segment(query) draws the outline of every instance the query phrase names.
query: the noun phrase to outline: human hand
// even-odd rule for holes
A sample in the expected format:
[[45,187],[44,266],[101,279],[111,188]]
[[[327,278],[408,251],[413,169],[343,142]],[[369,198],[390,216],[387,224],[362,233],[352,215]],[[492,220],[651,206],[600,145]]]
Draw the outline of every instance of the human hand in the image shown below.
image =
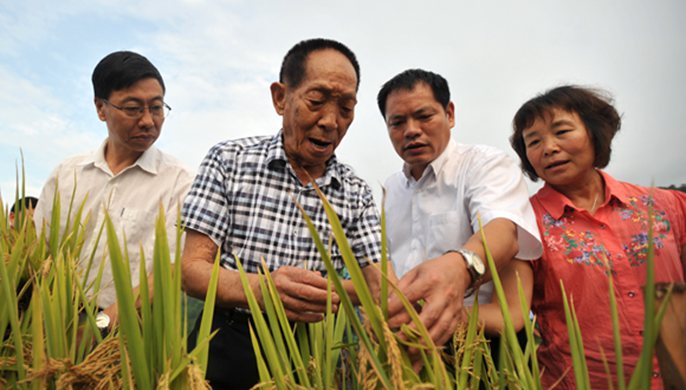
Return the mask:
[[[458,323],[465,319],[463,307],[466,288],[471,280],[464,260],[459,253],[451,252],[426,261],[411,270],[401,278],[397,287],[416,308],[419,300],[424,301],[419,313],[420,320],[428,330],[431,338],[438,346],[445,344],[450,339],[457,328]],[[411,323],[411,318],[404,308],[399,298],[394,293],[389,300],[389,327],[398,328],[403,324]]]
[[[283,304],[288,319],[293,321],[312,322],[321,321],[326,310],[327,296],[327,279],[318,272],[289,266],[284,266],[271,273],[272,278]],[[332,302],[333,310],[336,311],[340,300],[339,296],[332,289]]]

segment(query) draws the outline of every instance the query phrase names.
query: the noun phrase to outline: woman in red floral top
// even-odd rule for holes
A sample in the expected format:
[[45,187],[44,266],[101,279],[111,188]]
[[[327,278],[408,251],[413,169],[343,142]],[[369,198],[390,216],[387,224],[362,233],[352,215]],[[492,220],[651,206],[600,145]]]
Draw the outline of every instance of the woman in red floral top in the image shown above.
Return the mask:
[[[683,282],[686,259],[686,193],[643,187],[619,181],[600,170],[609,164],[612,139],[621,126],[620,117],[608,99],[597,92],[574,86],[561,86],[527,101],[515,115],[511,143],[521,160],[523,170],[532,180],[543,179],[546,185],[531,198],[544,246],[543,258],[534,262],[534,290],[531,307],[537,317],[543,341],[538,351],[539,362],[544,369],[542,379],[545,388],[560,380],[560,388],[576,388],[560,285],[561,280],[569,297],[573,299],[583,340],[592,388],[609,388],[605,364],[606,359],[616,389],[616,362],[609,302],[608,271],[613,275],[618,306],[625,377],[628,381],[635,368],[643,344],[644,302],[642,289],[646,282],[646,262],[648,249],[649,205],[654,209],[653,231],[655,282]],[[654,358],[652,388],[661,388],[659,368]]]

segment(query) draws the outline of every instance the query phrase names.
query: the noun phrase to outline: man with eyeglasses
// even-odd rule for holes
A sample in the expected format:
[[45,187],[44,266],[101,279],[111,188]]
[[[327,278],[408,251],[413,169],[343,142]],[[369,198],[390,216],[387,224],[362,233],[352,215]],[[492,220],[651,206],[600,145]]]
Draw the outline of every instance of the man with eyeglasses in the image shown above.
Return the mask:
[[[192,173],[173,157],[152,146],[160,134],[163,123],[171,108],[164,102],[165,86],[161,74],[148,59],[134,52],[118,51],[105,56],[95,68],[92,77],[95,107],[99,119],[107,125],[108,136],[96,151],[68,158],[53,171],[43,188],[34,216],[37,228],[47,234],[57,194],[60,204],[60,234],[74,226],[77,209],[83,204],[82,222],[85,229],[85,241],[81,251],[80,267],[89,286],[96,277],[101,261],[105,260],[97,304],[102,310],[96,318],[99,327],[106,332],[117,320],[118,312],[106,236],[98,237],[106,213],[111,219],[122,243],[125,235],[133,285],[138,286],[142,266],[151,278],[155,223],[161,207],[165,210],[168,239],[173,254],[176,241],[177,210],[192,182]],[[141,264],[140,248],[144,251],[145,264]],[[92,266],[87,270],[91,253],[94,253]]]

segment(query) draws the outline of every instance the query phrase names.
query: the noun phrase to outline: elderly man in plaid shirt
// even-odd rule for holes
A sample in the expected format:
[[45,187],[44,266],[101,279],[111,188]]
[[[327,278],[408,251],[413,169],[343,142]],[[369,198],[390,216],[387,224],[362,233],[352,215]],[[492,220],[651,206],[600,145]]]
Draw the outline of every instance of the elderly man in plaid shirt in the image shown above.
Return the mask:
[[[206,294],[216,250],[221,249],[221,269],[217,294],[218,310],[212,327],[221,329],[211,343],[207,377],[214,388],[249,388],[259,380],[248,328],[249,312],[234,257],[238,257],[246,269],[252,289],[260,297],[257,272],[262,257],[267,262],[290,320],[312,322],[321,320],[326,307],[327,281],[322,275],[325,268],[296,203],[301,204],[314,222],[321,238],[326,242],[331,233],[322,205],[314,189],[312,180],[320,187],[335,209],[367,280],[375,291],[378,284],[378,271],[370,264],[380,259],[380,228],[378,215],[369,186],[348,167],[337,160],[334,152],[353,120],[359,81],[359,66],[354,54],[340,42],[324,39],[314,39],[297,43],[283,59],[279,82],[270,85],[274,108],[283,119],[282,129],[274,136],[248,138],[223,142],[213,147],[204,159],[184,205],[182,215],[187,234],[183,255],[183,286],[190,295],[203,298]],[[341,271],[344,267],[338,246],[332,245],[331,252],[336,268]],[[195,342],[198,323],[189,338],[191,345]],[[351,284],[345,288],[353,293]]]

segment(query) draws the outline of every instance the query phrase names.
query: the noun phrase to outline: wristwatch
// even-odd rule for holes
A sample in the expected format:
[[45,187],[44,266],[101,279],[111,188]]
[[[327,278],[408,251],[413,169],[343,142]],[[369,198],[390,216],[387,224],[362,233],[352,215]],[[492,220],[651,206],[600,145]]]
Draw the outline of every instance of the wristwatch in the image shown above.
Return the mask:
[[463,257],[467,265],[467,269],[471,277],[471,281],[466,291],[466,296],[471,296],[474,292],[474,290],[478,283],[483,277],[486,271],[484,262],[479,255],[472,251],[468,250],[464,248],[459,249],[446,251],[445,253],[453,252],[458,253]]
[[110,316],[104,312],[100,310],[95,317],[95,320],[96,326],[100,332],[103,337],[105,337],[109,332],[109,327],[111,320]]

